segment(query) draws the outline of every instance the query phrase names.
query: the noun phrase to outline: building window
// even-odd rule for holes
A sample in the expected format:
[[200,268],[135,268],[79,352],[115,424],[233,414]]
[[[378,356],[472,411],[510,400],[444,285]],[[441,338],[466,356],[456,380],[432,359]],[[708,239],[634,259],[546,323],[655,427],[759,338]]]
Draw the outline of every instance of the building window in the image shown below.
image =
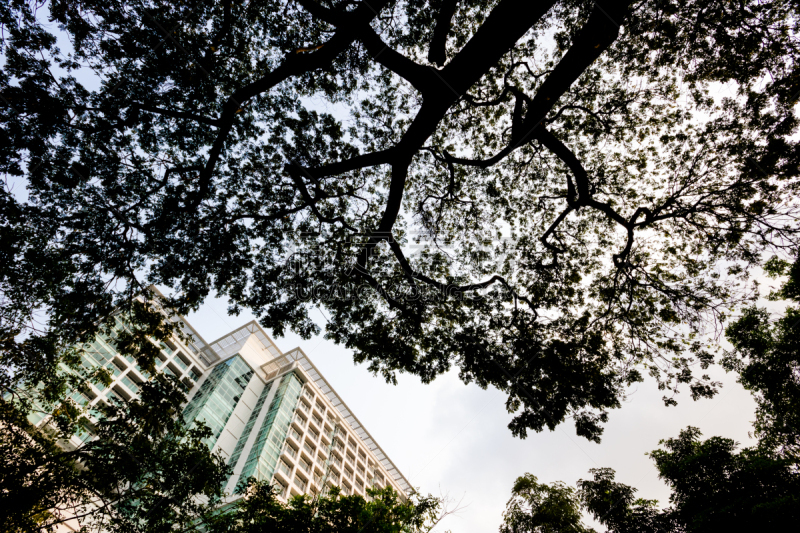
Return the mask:
[[221,433],[237,405],[254,372],[241,357],[237,355],[216,366],[189,403],[184,410],[184,419],[189,422],[202,419],[212,431],[212,437],[208,441],[209,446],[213,446]]
[[287,443],[284,447],[284,452],[288,455],[293,458],[296,458],[297,454],[297,450],[295,448],[288,444]]
[[292,469],[285,461],[281,460],[278,463],[278,470],[284,474],[288,477],[289,477]]
[[266,415],[257,431],[255,440],[249,452],[243,469],[240,475],[240,480],[253,476],[260,480],[271,479],[272,475],[276,469],[281,469],[279,457],[290,429],[291,419],[301,393],[302,383],[293,373],[288,373],[282,377]]
[[302,442],[301,437],[301,435],[293,428],[290,429],[290,434],[298,443],[301,442]]

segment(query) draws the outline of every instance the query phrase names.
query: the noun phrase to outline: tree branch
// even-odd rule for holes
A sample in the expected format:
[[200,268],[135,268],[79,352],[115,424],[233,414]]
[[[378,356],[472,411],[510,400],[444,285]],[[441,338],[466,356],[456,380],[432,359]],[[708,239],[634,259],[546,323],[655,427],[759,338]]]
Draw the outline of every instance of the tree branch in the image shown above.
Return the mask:
[[187,112],[169,110],[149,105],[136,102],[131,105],[132,108],[137,108],[146,111],[174,118],[186,119],[214,126],[219,126],[220,122],[219,119],[215,119]]
[[440,67],[444,65],[446,58],[446,46],[447,36],[451,25],[451,21],[457,7],[458,0],[442,0],[437,17],[433,35],[429,48],[428,56],[428,60]]
[[620,25],[629,11],[630,0],[613,0],[602,2],[602,6],[595,2],[588,20],[577,34],[569,49],[540,87],[529,106],[525,119],[520,129],[521,136],[513,141],[516,148],[532,140],[534,130],[539,126],[558,100],[580,76],[618,37]]

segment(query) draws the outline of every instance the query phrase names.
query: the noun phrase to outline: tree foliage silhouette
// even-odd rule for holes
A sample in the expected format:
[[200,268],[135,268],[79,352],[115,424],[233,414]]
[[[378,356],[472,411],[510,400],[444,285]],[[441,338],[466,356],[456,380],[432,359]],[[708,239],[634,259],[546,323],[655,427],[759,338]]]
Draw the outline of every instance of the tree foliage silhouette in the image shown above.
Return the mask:
[[[556,525],[580,516],[578,511],[585,510],[613,533],[642,532],[706,532],[729,530],[779,529],[800,519],[800,474],[798,470],[797,443],[800,433],[797,423],[798,374],[800,355],[797,344],[799,323],[796,309],[788,305],[783,316],[772,324],[765,309],[750,307],[727,328],[726,336],[736,350],[726,355],[724,363],[727,369],[739,372],[739,381],[755,395],[757,406],[755,426],[758,446],[737,450],[738,444],[731,439],[715,436],[702,441],[700,429],[691,426],[680,432],[679,437],[661,440],[662,448],[648,454],[654,461],[660,477],[671,489],[669,506],[659,509],[657,501],[635,498],[636,488],[615,481],[615,471],[610,468],[591,469],[592,479],[579,481],[571,507],[557,507],[549,514],[533,508],[522,513],[522,518],[504,523],[526,523],[538,519],[547,524]],[[765,264],[765,270],[773,276],[788,276],[779,290],[773,292],[772,298],[797,302],[800,298],[797,289],[800,259],[791,264],[773,257]],[[572,494],[573,489],[558,483],[542,488]],[[537,531],[529,527],[519,531]]]
[[641,1],[410,0],[197,2],[56,0],[45,5],[13,0],[0,7],[3,58],[0,163],[9,183],[2,193],[2,338],[7,351],[45,371],[61,348],[88,339],[112,309],[151,282],[175,289],[172,308],[186,313],[214,292],[228,298],[233,313],[248,307],[278,336],[289,327],[307,337],[320,331],[311,314],[321,306],[329,318],[325,333],[390,382],[406,371],[427,382],[454,367],[464,381],[505,390],[514,435],[551,428],[571,416],[580,435],[598,441],[609,410],[618,407],[628,385],[651,373],[665,390],[688,385],[694,397],[713,395],[716,385],[691,369],[714,359],[699,335],[724,322],[730,308],[747,300],[749,271],[766,250],[781,254],[797,244],[797,176],[798,14],[795,2]]

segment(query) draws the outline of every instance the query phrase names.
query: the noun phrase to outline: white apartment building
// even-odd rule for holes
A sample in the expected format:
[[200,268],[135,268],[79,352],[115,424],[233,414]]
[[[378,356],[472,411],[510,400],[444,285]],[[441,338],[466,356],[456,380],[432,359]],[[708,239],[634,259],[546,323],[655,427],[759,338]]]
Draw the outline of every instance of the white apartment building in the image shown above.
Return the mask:
[[[339,486],[344,494],[366,495],[366,488],[392,486],[404,499],[411,493],[411,487],[406,479],[300,347],[282,353],[257,322],[253,321],[209,343],[181,316],[181,327],[191,341],[185,343],[176,336],[162,344],[157,369],[178,377],[190,390],[183,415],[187,421],[203,420],[214,432],[208,443],[212,450],[222,452],[234,470],[224,490],[232,495],[237,484],[250,476],[273,483],[281,490],[280,497],[284,501],[292,495],[321,493],[331,486]],[[138,396],[139,384],[148,379],[131,357],[124,358],[114,349],[112,338],[98,338],[85,353],[83,365],[90,367],[105,366],[115,375],[112,384],[102,389],[92,386],[90,390],[73,394],[75,400],[89,406],[115,398],[128,399]],[[91,435],[74,436],[71,445],[76,445]]]

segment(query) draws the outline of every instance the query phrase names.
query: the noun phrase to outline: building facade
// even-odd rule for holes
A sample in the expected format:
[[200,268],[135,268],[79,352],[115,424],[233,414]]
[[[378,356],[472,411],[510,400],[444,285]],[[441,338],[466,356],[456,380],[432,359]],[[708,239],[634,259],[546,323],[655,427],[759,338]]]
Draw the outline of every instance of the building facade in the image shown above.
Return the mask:
[[[412,487],[302,350],[297,348],[283,354],[257,322],[253,321],[208,344],[184,318],[179,323],[190,341],[185,342],[176,336],[161,345],[157,369],[180,378],[190,392],[182,415],[188,423],[201,419],[213,432],[207,443],[213,452],[220,451],[234,469],[225,486],[226,493],[233,495],[238,484],[251,476],[271,483],[279,489],[282,501],[299,494],[316,495],[335,485],[345,494],[366,495],[366,488],[391,486],[405,499]],[[83,365],[89,367],[104,366],[113,374],[113,381],[108,387],[76,392],[73,399],[88,406],[117,399],[126,400],[137,397],[139,385],[148,378],[131,357],[124,358],[114,349],[112,339],[99,337],[85,351]],[[67,446],[76,446],[92,435],[75,435]]]

